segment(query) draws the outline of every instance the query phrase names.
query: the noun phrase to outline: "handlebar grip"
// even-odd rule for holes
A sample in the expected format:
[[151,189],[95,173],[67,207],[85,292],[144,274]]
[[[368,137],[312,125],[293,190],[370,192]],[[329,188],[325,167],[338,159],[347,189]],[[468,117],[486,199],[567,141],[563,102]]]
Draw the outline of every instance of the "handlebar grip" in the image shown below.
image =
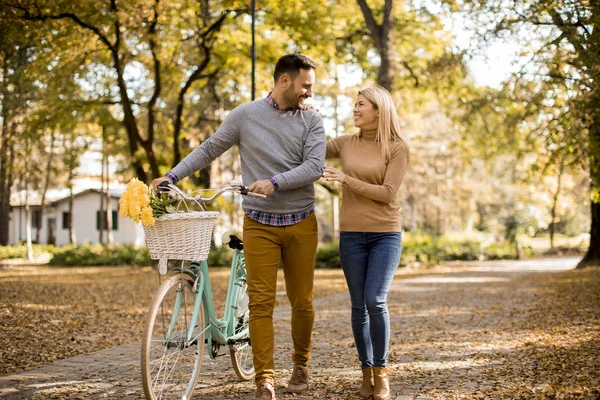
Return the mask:
[[243,186],[240,188],[240,192],[242,195],[246,195],[250,197],[262,198],[266,198],[267,196],[262,194],[251,192],[249,191],[247,187]]
[[169,187],[170,183],[169,181],[163,181],[157,185],[157,188],[159,192],[167,192],[171,190]]
[[247,195],[251,197],[261,198],[265,198],[267,197],[266,195],[252,192],[247,192]]

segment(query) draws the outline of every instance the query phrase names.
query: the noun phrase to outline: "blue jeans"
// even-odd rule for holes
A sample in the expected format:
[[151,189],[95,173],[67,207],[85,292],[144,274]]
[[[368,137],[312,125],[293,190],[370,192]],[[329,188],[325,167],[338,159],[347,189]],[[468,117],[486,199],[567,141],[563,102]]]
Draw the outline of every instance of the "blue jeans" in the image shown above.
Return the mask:
[[351,315],[351,324],[358,354],[362,368],[377,367],[385,367],[387,363],[390,335],[390,324],[387,303],[387,294],[400,260],[402,245],[402,234],[398,232],[375,233],[361,232],[340,232],[340,258],[349,290],[352,308]]

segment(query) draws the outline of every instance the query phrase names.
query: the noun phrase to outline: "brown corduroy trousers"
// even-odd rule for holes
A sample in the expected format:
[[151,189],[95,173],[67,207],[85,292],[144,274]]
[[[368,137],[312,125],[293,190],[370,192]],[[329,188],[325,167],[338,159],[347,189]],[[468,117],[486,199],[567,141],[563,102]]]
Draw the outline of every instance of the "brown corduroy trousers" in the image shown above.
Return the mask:
[[293,363],[305,366],[309,364],[312,345],[312,332],[314,320],[313,289],[315,258],[318,240],[317,218],[314,213],[295,225],[280,227],[269,226],[255,221],[246,216],[244,220],[244,231],[243,238],[247,272],[250,316],[249,324],[256,378],[257,383],[274,378],[274,339],[273,316],[276,294],[277,273],[279,266],[283,264],[287,296],[292,307],[291,328],[294,350],[292,356]]

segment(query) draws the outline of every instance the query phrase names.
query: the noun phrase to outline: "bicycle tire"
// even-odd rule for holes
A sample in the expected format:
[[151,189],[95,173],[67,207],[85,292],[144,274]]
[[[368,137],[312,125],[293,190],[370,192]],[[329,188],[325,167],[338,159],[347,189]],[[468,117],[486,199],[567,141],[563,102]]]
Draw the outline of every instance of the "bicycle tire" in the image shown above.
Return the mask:
[[[247,342],[238,343],[229,346],[232,365],[239,379],[246,381],[254,379],[255,375],[251,345],[248,333]],[[245,280],[239,282],[240,286],[235,305],[235,319],[236,323],[235,330],[236,334],[244,329],[248,330],[249,318],[249,307],[248,309],[249,300],[247,292],[247,284]]]
[[[179,399],[190,400],[201,369],[205,338],[205,333],[198,337],[195,343],[185,345],[186,333],[190,323],[196,294],[192,291],[194,280],[187,274],[178,273],[170,276],[159,287],[154,297],[147,313],[142,342],[141,363],[143,389],[148,400]],[[199,334],[204,328],[204,311],[201,303],[197,322],[193,331],[192,338]],[[178,294],[181,288],[181,301],[177,317],[172,321],[172,316],[175,312],[175,302]],[[168,328],[173,322],[173,329]],[[168,331],[172,332],[167,339]]]

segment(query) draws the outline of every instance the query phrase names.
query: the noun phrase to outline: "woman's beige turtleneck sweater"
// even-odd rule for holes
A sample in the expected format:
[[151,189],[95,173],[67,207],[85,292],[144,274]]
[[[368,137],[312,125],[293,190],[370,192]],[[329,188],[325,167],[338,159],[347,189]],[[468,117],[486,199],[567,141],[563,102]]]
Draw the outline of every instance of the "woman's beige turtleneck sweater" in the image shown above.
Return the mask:
[[390,155],[389,160],[383,155],[379,143],[375,141],[376,135],[376,130],[371,130],[352,135],[345,135],[328,141],[326,158],[341,158],[342,170],[346,175],[343,183],[342,202],[340,220],[340,231],[349,232],[400,232],[401,228],[399,208],[399,202],[396,196],[407,170],[408,158],[408,150],[402,141],[390,142]]

